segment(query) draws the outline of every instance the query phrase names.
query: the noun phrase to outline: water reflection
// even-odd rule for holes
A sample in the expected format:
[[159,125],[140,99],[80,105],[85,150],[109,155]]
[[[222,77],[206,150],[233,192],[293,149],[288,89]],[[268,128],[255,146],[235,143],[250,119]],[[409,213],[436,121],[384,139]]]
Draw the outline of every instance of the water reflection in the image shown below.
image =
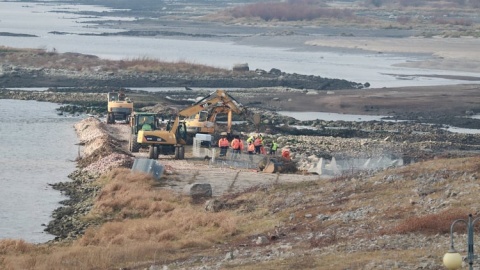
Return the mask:
[[301,121],[323,120],[326,121],[348,121],[353,122],[376,121],[382,121],[382,118],[385,118],[389,116],[385,116],[363,115],[345,114],[334,113],[324,112],[302,112],[282,111],[277,112],[281,115],[291,117]]

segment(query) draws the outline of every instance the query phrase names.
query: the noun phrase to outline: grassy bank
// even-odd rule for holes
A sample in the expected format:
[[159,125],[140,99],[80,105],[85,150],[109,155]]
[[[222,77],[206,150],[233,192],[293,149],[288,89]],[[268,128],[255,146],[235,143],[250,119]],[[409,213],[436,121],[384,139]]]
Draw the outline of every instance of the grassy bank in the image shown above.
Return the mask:
[[[373,174],[364,172],[360,174],[346,175],[332,179],[285,185],[255,187],[240,193],[225,195],[217,199],[220,212],[206,212],[203,204],[194,203],[188,198],[161,188],[158,183],[147,175],[130,173],[127,169],[117,169],[98,178],[93,184],[101,186],[91,212],[83,218],[101,225],[91,227],[77,240],[66,243],[32,245],[20,240],[4,240],[0,242],[0,261],[3,269],[143,269],[152,265],[168,265],[170,269],[192,269],[202,266],[212,269],[290,269],[295,266],[304,269],[364,269],[375,266],[385,269],[417,269],[418,265],[427,264],[429,269],[441,269],[441,257],[448,249],[448,234],[451,222],[457,218],[465,218],[468,213],[475,213],[479,206],[476,196],[478,189],[477,178],[480,171],[480,157],[456,159],[439,159]],[[465,228],[458,227],[458,248],[462,250],[464,238],[462,234]],[[175,174],[162,180],[173,181]]]

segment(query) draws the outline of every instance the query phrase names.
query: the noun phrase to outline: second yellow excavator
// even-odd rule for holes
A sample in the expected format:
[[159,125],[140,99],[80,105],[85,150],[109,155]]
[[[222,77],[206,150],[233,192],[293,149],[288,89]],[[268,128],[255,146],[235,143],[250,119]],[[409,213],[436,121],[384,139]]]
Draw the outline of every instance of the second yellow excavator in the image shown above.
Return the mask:
[[220,114],[227,114],[227,136],[231,136],[232,118],[232,113],[241,114],[245,112],[246,110],[244,106],[223,90],[218,90],[210,94],[191,106],[197,109],[192,109],[192,112],[199,108],[198,105],[202,106],[202,110],[185,119],[188,137],[193,137],[197,134],[208,134],[213,135],[216,130],[216,117]]
[[128,97],[127,98],[122,90],[118,92],[109,92],[107,95],[107,124],[113,124],[117,121],[124,121],[128,122],[130,115],[133,111],[134,106],[132,101]]

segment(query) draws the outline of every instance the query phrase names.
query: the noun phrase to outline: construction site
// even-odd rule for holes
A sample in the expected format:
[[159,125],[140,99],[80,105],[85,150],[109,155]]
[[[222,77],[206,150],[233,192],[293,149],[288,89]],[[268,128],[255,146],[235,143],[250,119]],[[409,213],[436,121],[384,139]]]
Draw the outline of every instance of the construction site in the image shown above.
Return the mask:
[[[124,99],[105,92],[83,93],[82,98],[103,99],[104,114],[91,114],[74,125],[79,142],[78,147],[77,170],[68,177],[73,180],[52,186],[70,197],[55,212],[45,231],[57,237],[45,256],[13,253],[5,260],[14,269],[28,269],[34,255],[37,269],[50,269],[53,261],[63,270],[74,265],[84,269],[101,269],[227,269],[291,269],[299,266],[304,269],[417,269],[440,269],[441,255],[448,249],[448,226],[452,219],[464,217],[468,209],[460,211],[456,207],[462,201],[471,202],[471,209],[477,209],[478,135],[456,134],[444,130],[438,126],[406,121],[377,121],[363,122],[323,121],[295,122],[290,119],[283,120],[273,113],[257,109],[273,98],[288,101],[300,92],[273,95],[269,93],[259,106],[244,97],[251,97],[258,102],[257,90],[244,95],[239,91],[214,91],[207,94],[189,90],[189,97],[182,94],[183,101],[169,93],[170,102],[154,101],[142,104],[140,93],[126,91]],[[23,99],[36,95],[44,100],[62,95],[57,92],[26,93],[18,90],[16,97]],[[248,141],[253,137],[263,137],[263,151],[249,155]],[[318,126],[322,136],[301,133],[290,125]],[[231,99],[241,113],[232,112],[230,121],[226,100]],[[212,119],[209,114],[217,105],[222,112]],[[203,126],[194,122],[204,122],[211,131],[200,133]],[[134,108],[125,113],[116,109],[125,105]],[[27,246],[32,250],[45,255],[45,249]],[[218,141],[225,137],[228,146],[223,149]],[[272,141],[277,144],[276,152],[270,153]],[[243,145],[241,151],[235,152],[234,146]],[[287,156],[282,155],[282,149],[290,149]],[[238,135],[242,142],[232,143]],[[433,218],[447,222],[429,222]],[[98,254],[107,254],[106,258],[98,258]],[[404,254],[403,260],[398,259],[398,253]],[[385,246],[385,252],[377,252]]]
[[[213,194],[218,196],[234,189],[239,190],[266,182],[281,183],[293,178],[281,176],[285,174],[297,174],[302,181],[312,179],[336,177],[345,173],[362,170],[376,170],[403,165],[403,160],[384,153],[383,146],[378,154],[367,153],[363,156],[346,156],[339,152],[337,156],[321,157],[314,155],[307,156],[303,153],[298,153],[291,150],[294,145],[279,134],[274,134],[260,128],[261,116],[251,111],[226,91],[219,89],[205,96],[196,98],[195,102],[178,110],[177,114],[169,119],[159,113],[133,110],[133,101],[121,92],[119,96],[108,92],[108,113],[106,122],[110,129],[115,129],[111,133],[122,141],[128,141],[127,149],[135,158],[131,170],[152,174],[155,178],[160,179],[172,162],[194,164],[195,168],[204,167],[195,171],[194,176],[188,175],[179,178],[188,180],[184,185],[197,183],[213,185]],[[234,124],[233,115],[242,121],[256,128],[243,130]],[[252,173],[263,173],[260,183],[252,177]],[[218,116],[226,116],[226,121],[218,121]],[[183,188],[174,183],[177,189]],[[237,173],[231,174],[232,168]],[[112,101],[111,96],[118,97]],[[238,141],[238,145],[234,145],[234,141]],[[124,111],[131,112],[128,116]]]

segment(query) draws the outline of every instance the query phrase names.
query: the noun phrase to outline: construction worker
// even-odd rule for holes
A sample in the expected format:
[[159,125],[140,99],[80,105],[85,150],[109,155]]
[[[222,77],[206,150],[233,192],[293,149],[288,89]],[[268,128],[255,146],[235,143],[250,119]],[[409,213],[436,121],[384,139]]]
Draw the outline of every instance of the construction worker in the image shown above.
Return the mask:
[[263,144],[262,140],[260,136],[256,136],[253,143],[255,148],[255,152],[256,154],[260,154],[261,152],[261,148],[263,145]]
[[284,148],[283,150],[282,148],[282,158],[288,161],[291,159],[290,154],[290,150],[288,148]]
[[255,148],[253,144],[253,142],[249,142],[247,148],[247,150],[249,157],[250,162],[253,162],[253,156],[255,152]]
[[247,147],[247,151],[249,155],[253,155],[255,151],[255,148],[253,143],[251,142],[249,142]]
[[153,124],[148,117],[143,117],[141,121],[142,126],[142,130],[147,131],[151,131],[152,129],[151,123],[152,124]]
[[229,142],[226,136],[222,136],[222,138],[218,141],[218,145],[220,148],[220,152],[219,156],[226,156],[229,145]]
[[279,145],[274,141],[272,141],[270,148],[270,155],[275,155]]
[[253,143],[255,138],[255,137],[256,136],[252,135],[246,140],[248,144],[249,143]]
[[236,135],[232,141],[231,143],[232,151],[232,159],[236,159],[237,157],[237,155],[241,154],[241,152],[243,149],[243,143],[238,135]]

